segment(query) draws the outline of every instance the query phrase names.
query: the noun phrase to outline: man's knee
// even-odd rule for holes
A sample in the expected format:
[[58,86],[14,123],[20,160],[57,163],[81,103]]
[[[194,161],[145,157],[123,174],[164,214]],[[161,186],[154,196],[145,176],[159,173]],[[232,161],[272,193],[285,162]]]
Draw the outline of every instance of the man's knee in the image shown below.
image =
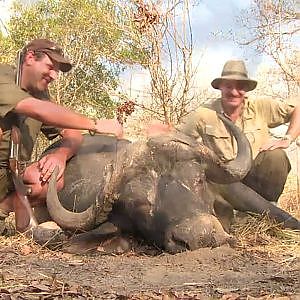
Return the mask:
[[253,163],[253,166],[249,173],[257,174],[259,176],[264,178],[275,179],[279,177],[286,178],[291,168],[289,160],[285,152],[281,149],[274,149],[276,150],[264,151],[258,154]]
[[274,150],[264,151],[258,154],[254,161],[254,167],[262,169],[261,170],[261,171],[265,170],[266,166],[270,173],[271,170],[277,171],[277,170],[282,172],[287,173],[290,171],[291,167],[288,157],[284,150],[280,149],[276,149]]
[[270,201],[277,201],[282,192],[289,172],[291,168],[289,160],[285,152],[281,149],[274,149],[276,150],[264,151],[258,154],[254,161],[251,169],[243,181],[245,184],[253,189],[265,198]]

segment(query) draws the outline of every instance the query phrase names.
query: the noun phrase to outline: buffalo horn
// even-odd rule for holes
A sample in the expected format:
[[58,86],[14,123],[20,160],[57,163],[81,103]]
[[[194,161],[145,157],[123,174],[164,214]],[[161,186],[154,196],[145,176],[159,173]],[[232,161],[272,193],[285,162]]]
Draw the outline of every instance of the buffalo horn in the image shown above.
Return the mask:
[[[237,143],[238,151],[236,158],[227,162],[222,162],[217,156],[214,152],[209,149],[206,150],[208,157],[207,161],[208,165],[206,172],[207,177],[212,181],[218,183],[230,183],[238,181],[244,178],[249,171],[251,167],[252,161],[252,153],[250,145],[248,140],[238,127],[234,125],[234,123],[227,118],[220,114],[217,116],[223,121],[225,125],[233,135],[235,138]],[[203,157],[202,152],[198,156]]]
[[240,211],[256,213],[257,214],[266,214],[272,219],[279,223],[281,223],[284,228],[287,228],[299,230],[300,228],[300,222],[295,218],[288,213],[266,200],[266,199],[244,184],[240,182],[236,182],[226,185],[216,185],[217,189],[227,202],[229,202],[233,207],[235,209]]
[[89,230],[94,227],[95,221],[95,215],[94,211],[95,211],[94,205],[91,205],[88,209],[83,212],[77,213],[69,211],[62,206],[59,200],[57,192],[56,184],[58,172],[58,168],[57,165],[50,178],[47,195],[46,201],[48,210],[50,215],[53,220],[63,228],[67,229],[78,230]]

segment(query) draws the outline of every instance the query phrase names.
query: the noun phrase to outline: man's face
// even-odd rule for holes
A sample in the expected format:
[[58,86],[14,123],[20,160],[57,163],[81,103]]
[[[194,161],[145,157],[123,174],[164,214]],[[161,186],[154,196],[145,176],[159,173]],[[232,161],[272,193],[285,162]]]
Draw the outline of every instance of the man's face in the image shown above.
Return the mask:
[[57,78],[59,69],[58,63],[50,59],[50,57],[46,54],[42,57],[38,59],[32,54],[32,55],[29,54],[27,58],[27,62],[29,77],[27,88],[30,91],[38,92],[42,92],[47,90],[50,83]]
[[220,83],[219,88],[221,91],[222,99],[221,101],[224,109],[228,108],[230,109],[239,107],[244,101],[245,95],[246,94],[245,89],[245,83],[241,81],[233,80],[224,80]]

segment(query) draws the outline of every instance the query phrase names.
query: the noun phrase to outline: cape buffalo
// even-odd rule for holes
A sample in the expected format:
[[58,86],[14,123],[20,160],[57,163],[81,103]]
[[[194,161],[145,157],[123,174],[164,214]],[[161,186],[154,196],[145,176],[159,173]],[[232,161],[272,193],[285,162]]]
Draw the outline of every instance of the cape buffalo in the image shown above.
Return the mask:
[[[132,143],[107,136],[85,136],[83,144],[78,154],[69,160],[65,173],[65,186],[57,195],[54,172],[50,182],[47,199],[47,206],[50,215],[55,222],[65,229],[88,231],[100,226],[105,231],[103,224],[111,224],[123,232],[134,234],[172,253],[188,249],[192,250],[202,247],[217,246],[231,241],[231,236],[224,230],[220,220],[225,224],[224,219],[218,219],[214,205],[220,196],[216,189],[216,185],[222,189],[224,185],[234,189],[235,183],[243,178],[250,169],[252,160],[251,151],[248,141],[238,128],[225,118],[221,116],[223,121],[236,138],[238,149],[237,159],[225,163],[219,160],[213,152],[197,141],[178,132],[173,132],[167,135],[151,138],[145,142]],[[275,218],[281,222],[287,219],[286,215],[282,215],[282,211],[263,199],[253,200],[251,192],[241,203],[236,203],[233,196],[233,206],[242,210],[259,212],[268,211],[272,213],[280,211],[279,217],[275,214]],[[300,227],[298,221],[293,219],[294,227]],[[209,182],[215,182],[213,189]],[[240,191],[233,191],[240,196]]]

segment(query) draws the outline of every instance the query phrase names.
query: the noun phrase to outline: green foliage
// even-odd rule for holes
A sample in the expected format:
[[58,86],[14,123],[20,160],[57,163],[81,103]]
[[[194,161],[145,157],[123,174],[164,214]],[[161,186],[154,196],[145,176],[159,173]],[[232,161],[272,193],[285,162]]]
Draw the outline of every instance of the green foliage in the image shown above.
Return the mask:
[[108,117],[112,115],[115,104],[109,95],[117,86],[118,74],[129,64],[141,63],[143,55],[135,43],[130,15],[125,10],[123,2],[121,7],[117,1],[111,0],[40,0],[28,6],[24,5],[21,0],[17,0],[14,4],[12,16],[7,26],[10,34],[6,37],[0,36],[0,46],[1,62],[14,63],[16,52],[23,47],[25,43],[37,37],[51,39],[60,44],[65,50],[66,54],[70,57],[74,67],[68,74],[61,76],[54,83],[50,94],[59,102],[91,115],[104,116]]

